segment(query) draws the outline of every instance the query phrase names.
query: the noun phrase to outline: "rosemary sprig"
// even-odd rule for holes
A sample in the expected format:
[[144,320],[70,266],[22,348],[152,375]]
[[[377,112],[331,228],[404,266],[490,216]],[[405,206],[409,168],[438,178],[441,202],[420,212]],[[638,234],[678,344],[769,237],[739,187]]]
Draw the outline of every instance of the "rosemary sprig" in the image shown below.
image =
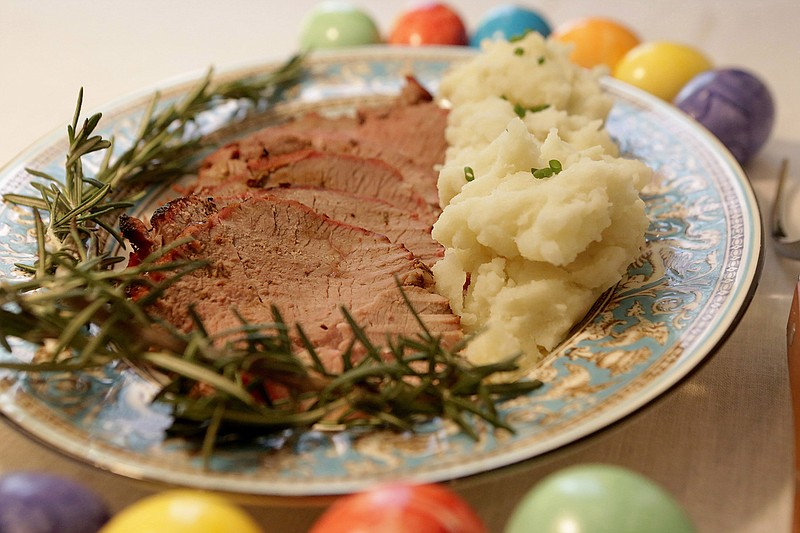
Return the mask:
[[[498,414],[494,403],[502,398],[524,394],[541,385],[534,381],[495,384],[489,377],[516,369],[514,362],[474,367],[457,353],[463,346],[448,349],[430,332],[406,298],[406,302],[420,326],[418,335],[387,340],[387,346],[376,346],[346,309],[342,311],[355,337],[343,357],[344,370],[336,374],[327,369],[300,326],[285,323],[278,309],[273,309],[273,323],[252,325],[240,317],[239,327],[210,336],[199,317],[190,309],[195,325],[189,332],[179,331],[153,313],[150,307],[171,284],[204,263],[168,260],[171,250],[184,243],[178,241],[147,256],[140,264],[122,268],[114,265],[125,260],[104,250],[107,236],[122,242],[112,223],[134,199],[116,199],[115,191],[123,186],[164,182],[189,172],[203,141],[201,114],[230,99],[246,99],[255,111],[266,106],[301,75],[302,57],[295,57],[273,73],[214,85],[210,74],[180,101],[163,106],[155,94],[132,145],[115,156],[114,141],[96,133],[101,117],[98,113],[81,122],[82,90],[68,132],[69,145],[62,179],[31,169],[36,195],[6,195],[4,200],[33,209],[38,258],[34,265],[22,265],[31,278],[20,282],[0,281],[0,346],[11,352],[12,339],[20,339],[39,347],[33,362],[0,361],[0,368],[33,372],[80,372],[122,359],[149,370],[161,380],[161,389],[154,400],[171,404],[174,415],[173,433],[201,438],[203,454],[209,455],[221,437],[309,427],[413,429],[415,422],[433,417],[450,418],[468,434],[478,438],[474,418],[511,430]],[[94,175],[88,175],[85,158],[105,151]],[[144,285],[143,297],[130,299],[129,290]],[[305,350],[300,354],[291,339],[295,331]]]
[[[218,435],[264,433],[288,428],[331,427],[412,429],[416,422],[434,417],[449,418],[475,439],[479,435],[470,419],[475,416],[496,427],[514,431],[496,414],[495,401],[526,393],[541,385],[535,381],[495,384],[485,378],[517,369],[513,361],[476,367],[457,354],[461,346],[446,350],[440,339],[429,332],[411,307],[421,326],[417,336],[396,338],[385,347],[373,345],[363,328],[342,308],[356,339],[342,359],[353,362],[358,354],[367,354],[338,374],[327,371],[311,346],[309,360],[300,358],[288,337],[291,328],[274,308],[274,323],[252,324],[243,321],[241,327],[209,337],[202,325],[185,334],[149,314],[145,306],[126,297],[126,288],[141,283],[145,273],[172,272],[163,280],[148,287],[148,295],[154,298],[182,275],[202,264],[158,263],[168,250],[152,253],[142,264],[120,270],[83,269],[90,262],[74,264],[60,256],[55,259],[58,272],[15,285],[0,283],[0,342],[9,350],[11,336],[42,346],[37,360],[30,363],[2,362],[1,367],[34,372],[77,371],[97,367],[122,358],[146,366],[167,377],[156,399],[172,405],[177,428],[191,427],[213,441]],[[224,345],[214,342],[224,336]]]
[[[280,95],[284,89],[297,80],[301,72],[303,56],[295,56],[274,72],[217,84],[213,83],[212,70],[180,100],[162,107],[161,95],[156,91],[140,120],[140,127],[129,147],[118,154],[114,154],[114,138],[106,139],[95,133],[103,114],[97,113],[80,122],[84,89],[79,90],[78,100],[71,124],[67,128],[69,147],[65,163],[63,180],[34,169],[26,169],[31,175],[44,181],[34,181],[32,185],[39,195],[6,194],[3,200],[49,213],[46,231],[48,250],[54,252],[66,248],[77,254],[81,253],[89,236],[100,228],[122,244],[122,238],[111,223],[122,210],[133,205],[131,199],[113,201],[112,191],[123,185],[162,182],[184,175],[202,144],[202,129],[198,125],[198,118],[205,112],[213,109],[225,101],[242,99],[265,106]],[[101,151],[105,153],[97,171],[90,177],[84,171],[83,158]],[[19,265],[32,273],[34,267]],[[47,258],[39,254],[40,261]]]

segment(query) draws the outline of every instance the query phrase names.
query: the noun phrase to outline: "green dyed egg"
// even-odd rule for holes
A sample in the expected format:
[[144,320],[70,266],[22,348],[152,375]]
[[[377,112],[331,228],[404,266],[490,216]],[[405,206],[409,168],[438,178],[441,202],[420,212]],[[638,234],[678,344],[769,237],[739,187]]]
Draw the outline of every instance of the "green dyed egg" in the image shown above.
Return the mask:
[[310,48],[332,48],[373,44],[381,42],[380,35],[376,25],[372,18],[363,11],[347,2],[337,1],[325,1],[317,5],[303,20],[300,35],[300,43],[301,49],[306,50]]
[[696,533],[693,525],[680,505],[661,487],[643,476],[621,467],[598,464],[588,464],[570,467],[554,473],[536,484],[523,498],[513,512],[504,533],[651,533]]

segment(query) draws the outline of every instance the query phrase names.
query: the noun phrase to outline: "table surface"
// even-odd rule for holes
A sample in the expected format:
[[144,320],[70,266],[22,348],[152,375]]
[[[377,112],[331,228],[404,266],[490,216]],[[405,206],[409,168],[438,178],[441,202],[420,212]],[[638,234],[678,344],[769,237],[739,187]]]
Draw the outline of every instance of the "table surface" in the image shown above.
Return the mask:
[[[640,411],[592,437],[516,466],[448,484],[473,504],[492,531],[499,531],[522,494],[545,474],[575,463],[602,462],[628,466],[661,484],[683,504],[700,532],[789,532],[794,488],[792,415],[786,361],[786,323],[793,288],[800,274],[800,262],[777,257],[767,232],[763,274],[749,309],[724,346],[690,377]],[[43,136],[71,119],[78,88],[85,87],[84,111],[101,111],[107,102],[184,74],[259,60],[283,59],[295,51],[301,18],[316,4],[311,0],[295,0],[291,3],[239,0],[213,3],[201,0],[116,2],[3,0],[0,4],[0,122],[0,165]],[[757,3],[734,0],[575,1],[539,0],[534,5],[555,26],[582,16],[607,16],[628,24],[646,41],[669,40],[690,44],[704,51],[716,65],[745,67],[769,83],[777,104],[777,122],[767,146],[745,167],[765,215],[771,209],[780,160],[790,158],[795,183],[800,176],[800,44],[795,25],[800,16],[798,0],[766,0]],[[67,475],[98,489],[115,511],[159,489],[103,472],[67,459],[25,438],[4,424],[0,426],[0,471],[39,469]],[[266,526],[285,532],[305,531],[323,507],[251,501],[246,508]],[[360,1],[385,33],[405,3],[384,0]],[[495,2],[470,0],[454,2],[471,29]]]

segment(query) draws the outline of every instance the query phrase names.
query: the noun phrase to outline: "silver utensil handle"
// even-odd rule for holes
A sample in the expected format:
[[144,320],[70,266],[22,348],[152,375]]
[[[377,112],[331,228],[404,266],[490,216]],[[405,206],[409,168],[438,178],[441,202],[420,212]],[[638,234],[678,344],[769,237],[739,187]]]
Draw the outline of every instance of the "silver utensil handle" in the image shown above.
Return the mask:
[[788,159],[784,159],[781,164],[776,194],[771,214],[771,232],[776,250],[782,255],[795,259],[800,259],[800,240],[789,240],[787,237],[784,221],[785,186],[788,175]]

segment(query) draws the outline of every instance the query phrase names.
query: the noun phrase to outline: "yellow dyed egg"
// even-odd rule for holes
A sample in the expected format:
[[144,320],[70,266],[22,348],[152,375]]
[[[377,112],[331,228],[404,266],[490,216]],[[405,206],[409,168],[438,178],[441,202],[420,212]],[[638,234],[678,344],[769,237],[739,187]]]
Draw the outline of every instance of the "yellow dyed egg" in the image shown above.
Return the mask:
[[263,531],[248,514],[222,497],[197,491],[185,490],[171,490],[145,498],[118,512],[98,533],[263,533]]
[[671,42],[647,42],[639,45],[630,50],[618,63],[613,72],[615,78],[640,88],[665,100],[672,101],[680,91],[694,76],[711,68],[712,64],[702,53],[691,47],[682,44]]
[[621,24],[612,20],[598,17],[588,17],[569,22],[555,29],[552,35],[554,39],[574,46],[569,58],[576,64],[588,68],[604,65],[612,70],[625,54],[640,43],[640,39],[633,31]]

